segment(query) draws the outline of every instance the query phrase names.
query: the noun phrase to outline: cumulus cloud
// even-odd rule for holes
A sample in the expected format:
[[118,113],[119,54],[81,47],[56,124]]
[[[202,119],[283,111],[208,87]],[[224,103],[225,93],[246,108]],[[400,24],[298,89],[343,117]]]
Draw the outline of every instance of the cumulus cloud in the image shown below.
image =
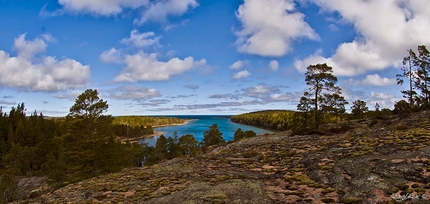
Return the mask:
[[261,99],[266,99],[270,98],[271,94],[273,94],[280,93],[281,91],[278,87],[274,86],[270,86],[265,84],[263,85],[256,86],[254,87],[249,87],[241,90],[243,91],[245,96],[250,97]]
[[357,85],[376,86],[388,86],[397,84],[397,82],[395,78],[391,78],[381,77],[377,74],[373,74],[375,75],[367,75],[365,79],[361,81],[359,81],[352,79],[350,79],[346,82],[353,85]]
[[236,16],[242,24],[242,29],[235,34],[239,37],[236,43],[239,52],[254,54],[264,56],[282,56],[291,51],[291,43],[295,40],[301,38],[306,38],[318,41],[319,37],[315,32],[304,20],[304,14],[296,11],[294,1],[292,0],[245,0],[236,12]]
[[141,33],[140,34],[138,30],[133,30],[132,32],[131,30],[130,36],[129,38],[125,38],[121,40],[121,43],[131,46],[137,47],[139,48],[151,46],[155,44],[158,44],[158,42],[161,37],[159,36],[155,36],[155,33],[153,32],[149,32]]
[[162,96],[160,92],[155,89],[149,89],[144,87],[134,86],[121,86],[114,89],[108,90],[107,93],[107,97],[112,98],[119,100],[133,100],[138,101],[150,99]]
[[140,24],[144,23],[149,20],[161,21],[165,21],[166,20],[168,15],[173,15],[180,16],[186,13],[190,8],[193,9],[199,6],[197,0],[165,0],[161,1],[155,1],[153,2],[149,5],[143,11],[140,19],[136,19],[134,23]]
[[274,60],[271,60],[269,64],[270,69],[274,71],[278,70],[279,66],[279,65],[278,61]]
[[369,105],[369,106],[374,105],[377,103],[383,108],[388,108],[392,109],[397,101],[404,100],[401,98],[399,98],[393,95],[393,94],[378,92],[371,91],[369,99],[367,100]]
[[336,75],[345,76],[352,76],[362,74],[370,71],[381,70],[391,67],[400,67],[402,58],[407,54],[406,50],[410,49],[422,44],[430,44],[430,36],[426,28],[430,27],[430,14],[425,8],[430,8],[430,1],[423,0],[411,1],[406,0],[392,1],[353,1],[331,0],[316,0],[316,4],[320,6],[325,12],[334,12],[342,17],[342,20],[351,23],[354,27],[358,35],[353,41],[340,44],[333,55],[327,58],[323,57],[321,53],[317,53],[295,63],[297,69],[303,71],[310,61],[326,62],[333,68]]
[[58,3],[63,6],[63,8],[67,11],[78,13],[90,13],[100,15],[115,15],[120,13],[126,8],[136,9],[142,6],[146,6],[150,4],[150,0],[58,0]]
[[165,21],[169,15],[179,16],[185,14],[189,9],[193,9],[199,6],[197,0],[125,0],[58,0],[58,2],[63,8],[53,11],[46,11],[46,4],[40,11],[39,15],[43,17],[49,17],[61,15],[65,13],[86,13],[99,16],[114,16],[119,14],[128,9],[136,10],[140,13],[140,17],[134,20],[135,23],[140,24],[144,23],[150,20],[155,21]]
[[233,75],[232,79],[236,80],[240,79],[245,78],[251,75],[251,73],[249,71],[245,70],[238,72],[237,73]]
[[59,60],[52,56],[37,57],[36,55],[42,52],[44,52],[47,46],[46,42],[54,38],[45,36],[35,38],[34,40],[25,40],[26,34],[23,34],[15,39],[14,46],[18,53],[17,57],[11,57],[10,54],[0,49],[0,85],[9,87],[22,89],[28,91],[38,91],[53,92],[61,90],[66,90],[72,88],[79,88],[88,85],[90,74],[90,68],[88,65],[84,65],[72,59],[67,59]]
[[244,65],[244,61],[239,60],[233,63],[233,64],[229,66],[229,68],[234,70],[242,68]]
[[114,48],[110,48],[112,49],[103,52],[99,57],[102,62],[109,63],[118,63],[118,64],[123,62],[122,55],[120,51]]
[[61,93],[55,96],[55,98],[62,99],[67,99],[71,101],[75,101],[75,99],[84,91],[80,91],[74,90],[74,91],[67,93]]
[[114,81],[119,82],[126,82],[149,81],[162,81],[170,79],[171,76],[183,73],[197,67],[206,65],[206,60],[202,59],[196,62],[193,57],[188,57],[184,59],[174,58],[171,59],[166,62],[158,61],[156,53],[148,54],[140,50],[137,54],[131,55],[128,54],[124,56],[124,62],[127,66],[122,72],[119,76],[115,77]]

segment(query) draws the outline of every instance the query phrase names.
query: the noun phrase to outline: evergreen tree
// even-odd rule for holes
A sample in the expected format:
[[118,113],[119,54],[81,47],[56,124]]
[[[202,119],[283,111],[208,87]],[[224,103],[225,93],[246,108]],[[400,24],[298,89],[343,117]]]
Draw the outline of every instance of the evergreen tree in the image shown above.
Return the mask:
[[111,129],[112,117],[103,115],[108,109],[108,104],[98,97],[98,91],[89,89],[77,97],[74,105],[70,108],[70,112],[66,119],[66,132],[61,139],[60,152],[60,161],[68,176],[67,180],[74,181],[92,177],[101,173],[113,171],[117,170],[118,162],[118,158],[114,158],[120,154],[111,152],[117,152],[118,146],[113,141],[114,136]]
[[209,127],[209,129],[204,132],[204,137],[202,141],[202,147],[204,151],[210,146],[213,145],[226,142],[222,136],[222,134],[219,129],[217,124],[213,124],[213,125]]
[[181,151],[183,155],[194,155],[198,152],[200,151],[199,143],[198,142],[194,137],[194,136],[190,134],[188,134],[181,136],[179,139],[179,146]]
[[418,46],[418,55],[410,49],[408,52],[409,56],[405,57],[403,61],[402,73],[397,75],[397,84],[402,85],[407,78],[409,85],[408,90],[402,90],[401,92],[405,96],[403,97],[408,98],[409,104],[410,109],[414,110],[421,109],[426,109],[430,108],[430,53],[424,45],[420,45],[422,46]]
[[354,118],[359,119],[364,117],[364,114],[368,112],[368,108],[365,101],[357,100],[353,102],[353,106],[351,106],[352,111],[351,111],[354,116]]
[[405,57],[403,60],[403,65],[401,69],[402,73],[396,75],[397,79],[397,84],[401,85],[403,84],[405,79],[407,79],[409,88],[410,89],[401,91],[405,98],[408,98],[410,107],[414,107],[414,99],[417,93],[415,91],[414,83],[416,80],[415,72],[416,73],[415,67],[416,67],[418,62],[416,54],[410,48],[408,51],[409,56]]
[[307,71],[305,74],[305,80],[309,90],[305,92],[298,105],[297,109],[305,113],[309,112],[313,114],[313,119],[312,123],[317,128],[322,122],[322,116],[324,113],[339,114],[345,112],[344,105],[348,103],[345,100],[341,95],[341,91],[340,87],[336,86],[337,81],[337,77],[332,74],[333,72],[331,67],[327,66],[327,64],[319,64],[315,65],[311,65],[307,67]]
[[256,135],[256,133],[254,131],[250,130],[243,131],[241,128],[238,128],[234,134],[234,141],[236,141],[246,138],[255,137]]
[[416,88],[420,91],[420,95],[418,96],[417,100],[422,109],[428,109],[429,108],[430,100],[430,53],[427,49],[426,46],[420,45],[422,46],[418,46],[418,52],[417,65],[417,69],[416,76],[417,74],[417,79],[415,83]]

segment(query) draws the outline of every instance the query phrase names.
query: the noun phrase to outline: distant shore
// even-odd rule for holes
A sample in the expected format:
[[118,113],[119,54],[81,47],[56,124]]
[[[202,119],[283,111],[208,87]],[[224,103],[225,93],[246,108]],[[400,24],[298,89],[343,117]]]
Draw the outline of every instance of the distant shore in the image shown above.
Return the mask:
[[[165,133],[163,132],[154,132],[153,134],[147,135],[143,135],[138,137],[128,138],[123,137],[119,137],[119,140],[123,143],[127,142],[128,141],[132,143],[137,142],[143,139],[150,138],[163,135]],[[164,125],[154,126],[153,128],[161,127],[174,126],[184,125],[188,124],[191,120],[186,120],[182,123],[176,123]]]
[[162,125],[153,126],[153,128],[163,127],[172,126],[186,125],[187,124],[194,119],[188,119],[183,122],[181,123],[174,123],[170,124]]

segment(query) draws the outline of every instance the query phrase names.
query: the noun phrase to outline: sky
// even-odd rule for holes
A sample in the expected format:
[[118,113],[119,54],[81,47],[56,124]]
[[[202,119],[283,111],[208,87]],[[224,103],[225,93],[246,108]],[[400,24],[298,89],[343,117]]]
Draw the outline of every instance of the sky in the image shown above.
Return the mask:
[[77,96],[87,89],[98,89],[99,97],[109,103],[108,115],[231,115],[267,109],[280,109],[295,110],[300,98],[307,89],[304,73],[309,65],[324,63],[332,67],[343,95],[351,103],[345,107],[349,112],[354,100],[364,100],[371,111],[377,102],[381,108],[393,108],[394,103],[403,99],[400,91],[407,88],[396,84],[396,74],[400,74],[403,58],[407,56],[407,49],[416,50],[418,45],[424,45],[430,48],[430,0],[210,0],[0,0],[0,105],[5,113],[20,103],[24,103],[28,113],[38,112],[48,116],[63,116],[67,115]]

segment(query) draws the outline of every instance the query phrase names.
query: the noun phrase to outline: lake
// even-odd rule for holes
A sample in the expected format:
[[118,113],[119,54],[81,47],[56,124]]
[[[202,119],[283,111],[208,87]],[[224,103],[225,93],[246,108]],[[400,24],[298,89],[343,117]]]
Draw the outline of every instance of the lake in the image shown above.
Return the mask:
[[[239,127],[244,131],[247,130],[251,130],[258,134],[273,133],[272,131],[245,125],[234,123],[229,120],[231,116],[215,115],[177,115],[175,116],[167,116],[169,117],[173,117],[185,119],[189,119],[190,120],[187,124],[174,126],[170,126],[154,128],[154,132],[162,132],[165,137],[171,137],[176,130],[178,137],[187,134],[191,134],[195,137],[197,141],[201,142],[204,136],[204,132],[210,128],[213,124],[217,124],[219,129],[222,134],[223,138],[227,141],[234,140],[234,134]],[[157,137],[148,138],[140,140],[139,143],[147,143],[152,146],[155,146],[156,141],[159,136],[155,136]]]

